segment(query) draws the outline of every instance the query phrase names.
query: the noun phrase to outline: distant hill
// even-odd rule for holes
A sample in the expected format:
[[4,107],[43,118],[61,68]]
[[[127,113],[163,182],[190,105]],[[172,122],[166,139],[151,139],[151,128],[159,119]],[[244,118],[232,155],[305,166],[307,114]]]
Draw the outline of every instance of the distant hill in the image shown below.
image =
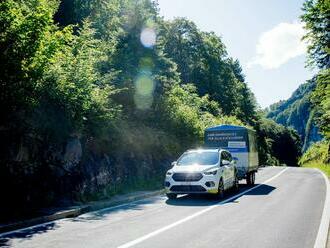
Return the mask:
[[322,138],[318,131],[318,129],[313,120],[313,111],[311,111],[311,106],[310,97],[312,92],[316,85],[314,80],[310,80],[305,83],[299,86],[297,90],[295,90],[289,99],[280,101],[271,105],[267,112],[267,118],[271,118],[276,122],[285,126],[294,128],[299,134],[303,143],[303,149],[304,151],[308,148],[311,143],[321,140]]

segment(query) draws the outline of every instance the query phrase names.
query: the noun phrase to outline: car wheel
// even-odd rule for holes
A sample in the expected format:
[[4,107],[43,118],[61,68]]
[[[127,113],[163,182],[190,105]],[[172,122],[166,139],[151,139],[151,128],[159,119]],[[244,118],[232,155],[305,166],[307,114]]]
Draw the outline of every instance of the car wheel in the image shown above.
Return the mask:
[[218,199],[222,199],[224,196],[224,184],[222,179],[220,179],[218,189],[217,195],[216,195]]
[[233,187],[234,192],[239,192],[239,180],[237,174],[235,174],[235,179]]
[[177,194],[172,193],[168,193],[165,195],[169,198],[167,199],[176,199],[177,198]]

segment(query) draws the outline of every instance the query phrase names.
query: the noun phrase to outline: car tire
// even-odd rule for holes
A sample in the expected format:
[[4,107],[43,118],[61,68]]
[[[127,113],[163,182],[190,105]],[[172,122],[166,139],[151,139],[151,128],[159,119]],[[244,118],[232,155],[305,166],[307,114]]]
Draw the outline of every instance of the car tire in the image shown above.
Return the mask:
[[235,182],[234,180],[233,190],[235,193],[239,192],[239,180],[237,174],[235,174],[235,180],[234,178]]
[[177,198],[177,194],[172,193],[167,193],[166,196],[169,197],[167,198],[172,200]]
[[218,191],[216,195],[217,198],[220,199],[224,198],[224,193],[225,193],[223,180],[221,179],[220,179],[218,187]]

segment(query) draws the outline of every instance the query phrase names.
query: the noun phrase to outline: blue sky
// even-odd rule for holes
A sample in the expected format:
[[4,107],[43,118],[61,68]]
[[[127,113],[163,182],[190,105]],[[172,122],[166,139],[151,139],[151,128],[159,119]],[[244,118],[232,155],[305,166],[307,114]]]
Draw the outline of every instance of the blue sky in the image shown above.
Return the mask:
[[299,17],[302,13],[301,8],[303,0],[192,0],[158,0],[161,15],[169,21],[175,17],[185,17],[195,22],[200,29],[204,31],[212,31],[221,36],[231,57],[238,58],[241,64],[249,86],[255,95],[260,106],[264,108],[271,104],[280,100],[287,99],[298,86],[306,80],[311,78],[313,74],[311,70],[305,68],[305,57],[306,45],[299,39],[304,33],[302,25],[299,21]]

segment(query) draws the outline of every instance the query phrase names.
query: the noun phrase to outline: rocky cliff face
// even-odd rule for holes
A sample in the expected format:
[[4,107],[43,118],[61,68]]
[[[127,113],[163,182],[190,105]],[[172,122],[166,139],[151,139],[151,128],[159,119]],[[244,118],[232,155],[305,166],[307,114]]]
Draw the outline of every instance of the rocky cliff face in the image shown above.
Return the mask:
[[[6,221],[7,217],[14,218],[24,215],[30,215],[36,209],[50,205],[54,205],[66,203],[72,204],[72,201],[85,201],[106,198],[114,194],[127,190],[142,189],[161,186],[164,173],[168,169],[173,158],[169,154],[152,152],[152,150],[143,148],[142,152],[136,149],[130,149],[126,143],[128,150],[118,149],[105,151],[99,148],[96,140],[89,140],[78,135],[69,136],[65,142],[47,144],[42,141],[28,135],[15,140],[13,133],[9,133],[0,141],[1,153],[6,154],[0,162],[0,191],[3,201],[7,203],[0,206],[0,221]],[[133,143],[140,147],[143,146],[133,139]]]
[[315,80],[309,80],[308,82],[299,86],[297,90],[293,92],[292,96],[288,99],[274,104],[270,106],[267,115],[267,117],[272,119],[278,123],[283,125],[287,127],[291,127],[296,130],[299,134],[303,143],[303,149],[304,151],[309,147],[311,143],[321,140],[322,138],[314,121],[314,114],[311,107],[310,97],[312,92],[315,87]]

